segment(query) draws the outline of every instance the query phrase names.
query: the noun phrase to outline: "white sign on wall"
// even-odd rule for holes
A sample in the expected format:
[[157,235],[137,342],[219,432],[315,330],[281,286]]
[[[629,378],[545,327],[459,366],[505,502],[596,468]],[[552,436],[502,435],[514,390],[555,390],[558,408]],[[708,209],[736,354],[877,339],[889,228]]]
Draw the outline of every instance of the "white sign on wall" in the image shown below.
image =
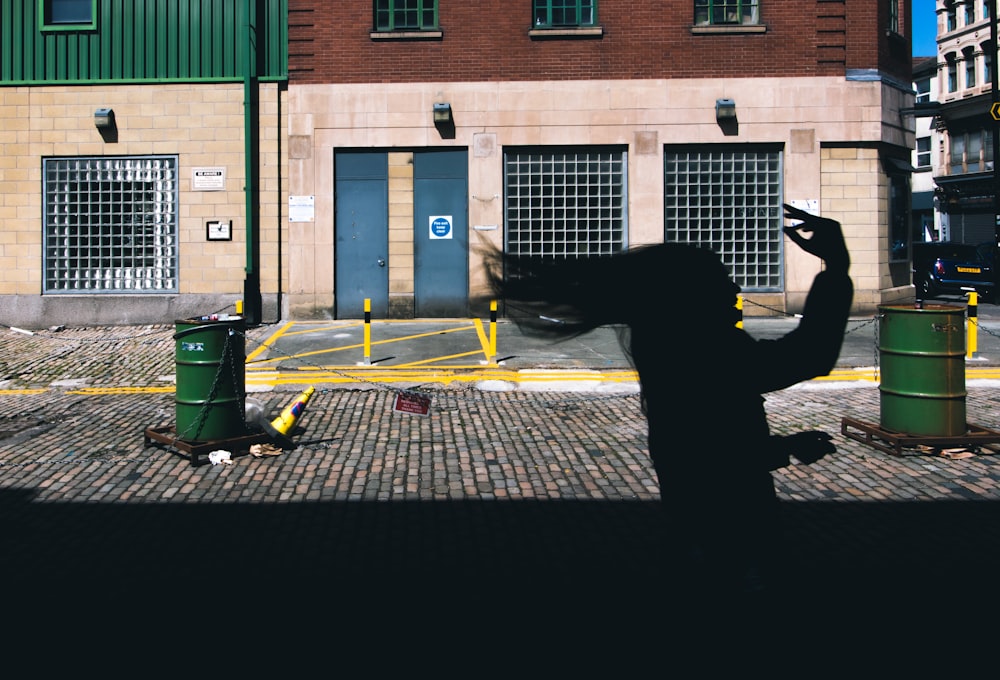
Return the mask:
[[314,196],[289,196],[289,222],[310,222],[314,221],[315,217]]
[[192,191],[220,191],[225,189],[226,172],[224,167],[196,167],[192,169]]

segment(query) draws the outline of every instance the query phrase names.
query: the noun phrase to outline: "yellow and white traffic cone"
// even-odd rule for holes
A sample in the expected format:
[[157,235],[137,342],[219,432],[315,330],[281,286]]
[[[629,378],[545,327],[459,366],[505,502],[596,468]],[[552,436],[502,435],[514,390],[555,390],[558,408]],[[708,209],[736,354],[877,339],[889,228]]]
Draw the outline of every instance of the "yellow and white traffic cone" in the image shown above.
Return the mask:
[[314,387],[310,386],[298,395],[294,401],[283,409],[280,415],[269,423],[263,422],[263,427],[274,440],[284,448],[295,448],[294,442],[290,439],[289,435],[303,412],[306,405],[315,391]]

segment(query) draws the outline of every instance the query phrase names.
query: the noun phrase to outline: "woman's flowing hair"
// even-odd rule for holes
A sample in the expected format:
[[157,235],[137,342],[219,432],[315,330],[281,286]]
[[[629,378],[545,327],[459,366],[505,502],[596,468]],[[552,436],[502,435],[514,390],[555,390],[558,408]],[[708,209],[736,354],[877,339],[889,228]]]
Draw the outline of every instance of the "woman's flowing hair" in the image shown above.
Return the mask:
[[679,242],[640,246],[612,255],[571,258],[560,258],[510,255],[493,249],[483,251],[489,285],[493,294],[503,301],[506,315],[528,333],[554,339],[574,337],[601,326],[636,326],[657,311],[656,300],[665,296],[680,297],[686,292],[693,296],[705,286],[730,281],[718,255],[709,249]]
[[641,246],[613,255],[571,258],[521,256],[502,253],[494,248],[483,248],[482,253],[492,294],[503,301],[505,316],[515,322],[525,334],[557,340],[579,336],[601,326],[615,326],[620,344],[630,361],[635,364],[633,336],[638,328],[654,326],[667,307],[663,298],[670,297],[676,300],[687,293],[693,297],[702,293],[706,287],[732,286],[727,272],[718,255],[708,248],[683,243],[666,243]]

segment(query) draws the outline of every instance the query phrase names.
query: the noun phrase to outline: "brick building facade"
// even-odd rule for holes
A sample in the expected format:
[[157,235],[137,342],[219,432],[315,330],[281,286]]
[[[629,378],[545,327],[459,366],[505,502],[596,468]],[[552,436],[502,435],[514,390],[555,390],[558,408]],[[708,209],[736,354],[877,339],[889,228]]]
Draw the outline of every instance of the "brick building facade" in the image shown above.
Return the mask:
[[[367,298],[378,313],[407,318],[435,308],[447,314],[482,313],[485,302],[477,244],[558,257],[598,254],[665,239],[704,242],[721,253],[749,300],[748,315],[795,311],[801,304],[817,263],[782,242],[780,202],[796,202],[842,221],[852,250],[858,311],[911,296],[908,271],[909,163],[914,134],[898,111],[912,105],[910,3],[864,1],[736,3],[743,15],[724,16],[722,3],[635,3],[610,0],[574,3],[578,13],[555,21],[551,2],[415,3],[436,11],[416,18],[391,13],[400,3],[374,3],[387,8],[384,26],[370,2],[289,1],[289,169],[291,198],[308,197],[314,213],[291,224],[289,315],[296,317],[355,317]],[[434,158],[449,151],[461,169],[449,171],[464,193],[461,209],[436,207]],[[378,187],[366,209],[356,204],[354,161],[378,168],[360,173]],[[463,240],[463,247],[446,253],[434,233],[433,217],[444,217],[449,238]],[[663,291],[697,298],[697,282],[665,283]],[[443,282],[422,281],[442,263],[460,273]],[[433,122],[437,108],[451,117],[448,125]],[[375,233],[378,242],[368,249],[357,243]]]

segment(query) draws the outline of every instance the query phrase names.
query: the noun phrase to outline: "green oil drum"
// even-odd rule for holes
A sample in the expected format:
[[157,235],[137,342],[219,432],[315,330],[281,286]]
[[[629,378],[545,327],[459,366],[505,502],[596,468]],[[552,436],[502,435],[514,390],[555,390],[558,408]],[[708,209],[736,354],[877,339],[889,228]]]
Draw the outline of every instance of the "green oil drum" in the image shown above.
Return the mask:
[[179,440],[210,441],[238,437],[246,434],[245,415],[245,322],[242,316],[221,315],[217,317],[177,320],[175,328],[176,385],[175,389],[176,431]]
[[960,436],[966,434],[965,333],[965,306],[923,303],[920,305],[879,306],[880,395],[881,425],[886,430],[912,435],[941,436]]

